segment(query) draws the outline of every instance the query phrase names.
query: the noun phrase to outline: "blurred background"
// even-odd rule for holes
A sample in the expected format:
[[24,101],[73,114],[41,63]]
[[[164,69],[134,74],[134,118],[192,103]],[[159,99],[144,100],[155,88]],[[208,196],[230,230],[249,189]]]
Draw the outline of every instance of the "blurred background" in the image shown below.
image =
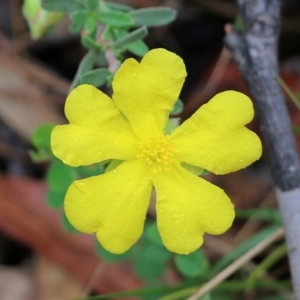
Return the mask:
[[[28,152],[33,149],[30,141],[32,133],[39,124],[48,123],[64,123],[63,108],[65,99],[79,63],[86,53],[80,42],[80,37],[69,32],[70,20],[66,16],[48,36],[35,40],[31,39],[28,26],[22,14],[23,0],[0,0],[0,223],[0,300],[69,299],[95,293],[100,294],[142,288],[146,282],[133,271],[130,262],[119,264],[104,263],[94,250],[94,237],[68,233],[59,222],[61,212],[48,208],[45,199],[48,187],[44,179],[48,163],[33,163]],[[125,0],[117,2],[137,8],[167,6],[176,9],[178,13],[176,20],[169,25],[150,29],[145,41],[149,48],[163,47],[180,55],[185,61],[188,74],[181,96],[185,106],[180,115],[183,121],[218,92],[230,89],[248,93],[247,88],[228,53],[223,47],[224,25],[233,22],[237,15],[236,1],[226,0]],[[206,178],[221,187],[229,194],[237,209],[252,209],[262,207],[277,207],[266,160],[265,153],[261,160],[247,169],[224,176],[216,176],[209,174]],[[282,22],[279,49],[280,68],[283,79],[296,95],[300,90],[300,3],[296,0],[284,0],[282,11]],[[206,236],[204,248],[207,257],[213,261],[246,240],[264,226],[266,221],[237,219],[232,229],[224,235],[217,237]],[[173,265],[169,263],[164,274],[155,283],[175,286],[183,281],[183,277]],[[274,267],[269,275],[281,279],[289,279],[287,259],[283,258]],[[287,103],[295,129],[300,125],[300,112],[287,96]],[[253,299],[253,293],[247,293],[237,299]],[[255,131],[260,133],[255,120],[249,126]],[[300,141],[297,137],[297,144],[300,151]]]

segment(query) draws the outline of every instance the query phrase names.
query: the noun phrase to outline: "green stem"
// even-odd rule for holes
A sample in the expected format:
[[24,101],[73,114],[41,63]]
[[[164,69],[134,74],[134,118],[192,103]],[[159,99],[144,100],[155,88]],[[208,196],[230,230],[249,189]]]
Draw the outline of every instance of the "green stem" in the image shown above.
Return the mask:
[[296,95],[294,94],[288,86],[283,80],[281,77],[278,77],[277,79],[282,88],[288,95],[293,102],[300,111],[300,102]]
[[287,249],[286,244],[283,244],[279,246],[268,255],[253,271],[249,276],[247,280],[246,281],[246,289],[250,289],[254,286],[256,281],[262,276],[266,274],[268,269],[276,263],[284,256],[287,254]]

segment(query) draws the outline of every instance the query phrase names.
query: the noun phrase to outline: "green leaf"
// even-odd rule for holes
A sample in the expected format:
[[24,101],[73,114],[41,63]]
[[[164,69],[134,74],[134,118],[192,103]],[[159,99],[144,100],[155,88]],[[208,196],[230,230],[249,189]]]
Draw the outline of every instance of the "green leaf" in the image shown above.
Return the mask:
[[71,167],[64,164],[59,160],[55,159],[52,163],[48,170],[46,177],[46,179],[51,189],[58,191],[64,192],[75,179],[75,173],[74,168]]
[[208,266],[208,263],[206,258],[205,255],[201,249],[200,249],[188,255],[175,255],[175,257],[174,261],[177,268],[183,275],[187,277],[191,277],[202,276],[206,274]]
[[108,1],[105,1],[105,4],[110,10],[115,11],[128,12],[132,10],[133,10],[132,7],[125,5],[112,2]]
[[170,259],[170,253],[163,247],[152,244],[144,246],[137,254],[134,261],[134,269],[137,274],[143,278],[148,279],[155,279],[161,277],[164,273],[167,261]]
[[160,26],[165,25],[173,21],[176,17],[176,11],[173,9],[165,7],[156,7],[152,8],[146,8],[134,10],[133,10],[128,14],[132,17],[135,26],[145,26],[149,27]]
[[46,196],[46,202],[48,205],[50,207],[55,209],[63,207],[65,195],[66,191],[58,191],[53,189],[49,189]]
[[32,161],[36,163],[46,162],[52,159],[53,156],[52,155],[50,152],[44,149],[37,149],[36,151],[34,150],[29,150],[28,153]]
[[276,208],[258,208],[260,209],[255,209],[237,210],[236,213],[236,217],[246,219],[253,218],[257,219],[272,222],[281,225],[282,223],[281,217],[278,209]]
[[159,246],[163,247],[163,245],[162,240],[157,227],[157,223],[156,222],[152,222],[154,223],[146,224],[145,228],[145,232],[144,233],[147,240],[153,244]]
[[143,57],[149,50],[148,46],[143,42],[144,41],[139,40],[138,41],[131,43],[125,46],[126,49],[132,53],[138,56]]
[[171,111],[170,115],[176,115],[182,112],[184,106],[183,102],[179,99],[178,99],[175,104],[172,111]]
[[292,124],[292,129],[294,132],[295,133],[298,135],[300,135],[300,127],[296,125]]
[[236,30],[240,32],[243,32],[244,30],[244,24],[242,18],[240,14],[238,14],[235,19],[233,24]]
[[69,31],[74,34],[75,34],[81,31],[83,27],[82,25],[72,21],[69,27]]
[[279,259],[280,260],[287,255],[287,247],[285,243],[283,243],[277,247],[268,254],[251,272],[246,281],[246,289],[249,290],[254,289],[255,287],[256,282],[261,280],[262,276],[263,276],[268,273],[268,271],[274,264],[279,263]]
[[89,71],[93,68],[94,65],[103,65],[103,66],[107,64],[107,62],[104,51],[98,50],[90,50],[84,57],[81,61],[78,67],[76,74],[70,87],[70,88],[69,92],[73,90],[74,88],[80,84],[79,81],[81,75]]
[[62,220],[62,224],[64,228],[64,229],[70,233],[76,234],[74,233],[79,233],[79,231],[70,223],[65,214],[63,214],[62,217],[61,222]]
[[108,165],[106,168],[105,173],[109,172],[110,171],[111,171],[117,167],[122,163],[124,162],[121,160],[113,159]]
[[293,102],[298,109],[299,111],[300,109],[300,101],[297,96],[296,96],[294,92],[292,92],[292,91],[281,77],[278,77],[277,79],[282,88],[287,94]]
[[86,49],[93,50],[98,50],[102,47],[100,45],[95,42],[95,41],[88,36],[83,36],[81,39],[81,43]]
[[94,87],[98,87],[101,86],[107,82],[107,77],[112,73],[105,68],[99,68],[94,70],[93,70],[85,73],[80,76],[79,81],[80,84],[90,84],[96,86]]
[[110,252],[103,248],[103,247],[97,240],[96,247],[96,251],[99,256],[105,261],[115,263],[126,260],[127,259],[132,255],[132,248],[122,254],[114,254]]
[[82,178],[80,179],[87,178],[93,176],[97,176],[103,174],[104,172],[104,167],[99,165],[100,164],[95,164],[93,165],[85,166],[81,166],[76,168],[77,178]]
[[234,248],[231,252],[224,256],[218,261],[213,265],[210,271],[211,275],[213,275],[217,273],[241,256],[260,242],[266,238],[276,230],[278,229],[279,225],[274,225],[263,229],[256,234],[252,237],[238,246]]
[[70,18],[72,22],[70,29],[73,33],[79,32],[84,26],[89,14],[89,11],[84,9],[83,9],[72,12],[70,15]]
[[99,0],[86,0],[86,7],[89,9],[93,11],[97,9],[99,6]]
[[175,129],[176,128],[178,127],[180,122],[180,118],[170,118],[168,121],[164,131],[165,131],[165,134],[169,134],[168,135],[172,133]]
[[86,30],[89,34],[93,33],[96,30],[97,26],[97,22],[94,17],[88,17],[86,21],[84,26]]
[[[126,300],[128,297],[137,296],[146,296],[159,294],[163,294],[181,289],[183,285],[179,286],[167,286],[149,287],[137,290],[113,293],[102,295],[93,296],[74,299],[72,300],[98,300],[117,299],[124,297]],[[193,291],[197,291],[199,287],[195,287]]]
[[35,129],[32,135],[31,140],[32,143],[36,148],[40,149],[38,148],[44,149],[49,152],[52,153],[50,141],[51,133],[53,129],[55,126],[54,124],[46,123],[47,124],[43,124],[36,128]]
[[184,168],[195,175],[197,175],[198,176],[203,174],[204,173],[204,169],[197,166],[192,165],[184,162],[183,163],[182,161],[181,166]]
[[84,8],[84,6],[81,0],[41,0],[41,4],[43,9],[50,11],[65,12],[71,12],[79,9]]
[[103,11],[97,14],[97,16],[98,21],[99,21],[105,25],[108,25],[114,27],[130,27],[133,25],[133,21],[129,14],[127,13],[115,11]]
[[148,33],[148,31],[146,27],[145,26],[140,28],[139,28],[131,32],[125,36],[114,42],[112,45],[113,48],[120,48],[137,41],[143,39]]

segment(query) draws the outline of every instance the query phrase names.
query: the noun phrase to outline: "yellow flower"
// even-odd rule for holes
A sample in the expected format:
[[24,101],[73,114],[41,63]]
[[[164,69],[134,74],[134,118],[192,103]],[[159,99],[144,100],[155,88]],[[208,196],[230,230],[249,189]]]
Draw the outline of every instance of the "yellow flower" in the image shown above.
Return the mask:
[[122,253],[129,249],[141,236],[153,186],[157,193],[156,207],[158,228],[164,244],[171,251],[182,254],[187,254],[197,249],[203,242],[203,233],[220,234],[226,231],[232,224],[234,217],[233,205],[223,190],[189,172],[183,165],[188,164],[206,169],[217,174],[224,174],[246,167],[261,156],[261,143],[256,134],[244,127],[254,116],[252,103],[248,97],[235,91],[229,91],[218,94],[209,103],[204,105],[189,119],[169,135],[163,134],[169,115],[178,97],[186,75],[184,63],[180,57],[163,49],[156,49],[147,53],[140,63],[133,59],[127,59],[116,73],[113,83],[113,100],[93,86],[82,85],[71,92],[66,101],[65,112],[70,124],[57,126],[53,130],[51,140],[53,153],[65,163],[74,166],[94,164],[109,159],[115,159],[123,161],[118,167],[102,175],[76,181],[69,187],[65,200],[65,211],[70,222],[79,230],[86,233],[96,233],[98,239],[105,249],[114,253]]

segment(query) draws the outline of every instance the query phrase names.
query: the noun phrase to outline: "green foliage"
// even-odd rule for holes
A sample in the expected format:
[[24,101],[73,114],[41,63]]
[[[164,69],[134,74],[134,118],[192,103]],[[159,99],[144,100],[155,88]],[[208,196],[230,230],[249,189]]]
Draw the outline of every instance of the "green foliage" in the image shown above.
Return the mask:
[[125,44],[125,49],[138,56],[143,57],[149,50],[148,46],[141,40],[137,40],[137,41],[130,43],[126,45]]
[[134,259],[134,269],[137,274],[143,278],[150,280],[155,279],[161,277],[164,273],[166,266],[167,261],[170,259],[170,252],[163,247],[153,244],[146,244],[140,248]]
[[50,143],[50,139],[52,130],[55,125],[51,124],[45,123],[36,128],[33,133],[31,137],[31,141],[32,145],[36,148],[35,150],[31,150],[30,149],[29,154],[31,158],[34,162],[44,162],[49,161],[52,157],[52,153]]
[[180,118],[170,118],[167,123],[164,132],[165,130],[165,134],[170,134],[179,126],[180,122]]
[[50,124],[46,123],[42,125],[41,125],[35,129],[32,135],[31,140],[32,144],[37,148],[40,148],[48,151],[51,152],[51,148],[50,141],[51,133],[55,125],[54,124]]
[[90,34],[94,33],[97,27],[97,21],[93,16],[89,16],[86,20],[84,27],[88,34]]
[[63,228],[70,233],[75,234],[80,232],[70,223],[65,214],[63,214],[62,217],[61,221],[62,221]]
[[200,249],[188,255],[175,255],[175,264],[177,268],[184,276],[189,277],[205,276],[207,273],[208,266],[208,262],[203,251]]
[[81,0],[41,0],[41,4],[43,9],[50,11],[63,12],[72,12],[72,11],[80,9],[84,7],[83,1]]
[[96,242],[96,251],[99,256],[105,261],[113,263],[115,263],[123,261],[129,258],[132,254],[132,249],[129,250],[122,254],[114,254],[110,252],[103,248],[101,244],[97,241]]
[[49,189],[46,196],[46,202],[48,206],[54,209],[57,209],[62,208],[64,203],[65,191],[61,191],[53,189]]
[[86,7],[91,10],[93,11],[97,9],[99,5],[99,0],[86,0]]
[[201,175],[206,175],[208,172],[204,169],[197,166],[192,165],[184,162],[182,162],[181,165],[183,167],[187,170],[194,174],[198,176]]
[[281,259],[287,255],[287,246],[284,244],[282,244],[277,247],[263,259],[263,261],[258,264],[248,277],[246,281],[246,287],[249,291],[250,290],[254,288],[257,281],[261,280],[261,277],[266,274],[268,269],[275,264]]
[[125,5],[112,2],[105,2],[106,7],[111,10],[114,11],[128,12],[132,10],[134,9],[129,6]]
[[157,223],[155,222],[151,222],[153,223],[148,223],[145,228],[145,234],[144,232],[145,237],[148,241],[149,242],[157,246],[163,246],[162,240],[157,227]]
[[238,14],[235,19],[234,22],[234,26],[237,31],[243,32],[244,30],[244,24],[240,14]]
[[81,42],[84,47],[89,50],[97,50],[101,49],[101,46],[94,41],[93,39],[88,36],[84,36],[81,38]]
[[143,39],[148,33],[148,31],[146,27],[141,27],[129,33],[118,40],[112,43],[112,48],[116,48],[123,47],[130,44],[140,40],[141,39]]
[[113,170],[114,169],[120,165],[120,164],[124,161],[115,159],[111,161],[106,168],[105,173],[106,173]]
[[57,159],[55,159],[49,168],[47,174],[46,178],[47,182],[51,188],[52,189],[58,191],[66,191],[66,190],[72,182],[76,179],[76,175],[74,171],[74,168],[66,165],[64,163]]
[[223,257],[218,261],[214,264],[210,271],[210,274],[213,275],[217,273],[227,266],[256,245],[278,229],[279,225],[272,225],[268,227],[264,229],[263,229],[256,234],[240,245],[238,246],[229,253]]
[[282,88],[287,94],[293,102],[298,109],[299,111],[300,109],[300,101],[296,94],[291,91],[291,90],[285,82],[281,77],[278,77],[277,79]]
[[267,221],[280,225],[282,224],[281,217],[278,209],[276,208],[258,208],[260,209],[256,209],[238,210],[236,212],[236,217],[245,219],[252,218]]
[[97,20],[104,24],[104,25],[108,25],[114,27],[131,27],[133,24],[133,20],[129,14],[124,12],[116,11],[104,11],[97,14]]
[[137,26],[145,26],[149,27],[166,25],[167,24],[173,21],[176,17],[176,11],[170,8],[164,7],[157,7],[153,8],[145,8],[141,9],[133,10],[129,13],[133,20],[134,20],[134,24]]
[[75,11],[70,14],[71,23],[70,30],[72,33],[78,33],[84,26],[89,14],[89,11],[85,9],[81,9]]
[[88,84],[93,85],[97,87],[101,86],[107,82],[107,79],[110,74],[111,76],[111,73],[105,68],[99,68],[87,72],[81,75],[79,79],[79,83],[82,84]]
[[104,66],[107,65],[107,61],[104,52],[100,50],[90,50],[84,57],[81,61],[77,70],[76,74],[70,87],[70,91],[76,87],[80,84],[80,77],[84,74],[91,70],[96,65],[100,66]]
[[176,115],[182,112],[184,106],[183,102],[179,99],[178,99],[175,104],[173,109],[170,114],[171,115]]

